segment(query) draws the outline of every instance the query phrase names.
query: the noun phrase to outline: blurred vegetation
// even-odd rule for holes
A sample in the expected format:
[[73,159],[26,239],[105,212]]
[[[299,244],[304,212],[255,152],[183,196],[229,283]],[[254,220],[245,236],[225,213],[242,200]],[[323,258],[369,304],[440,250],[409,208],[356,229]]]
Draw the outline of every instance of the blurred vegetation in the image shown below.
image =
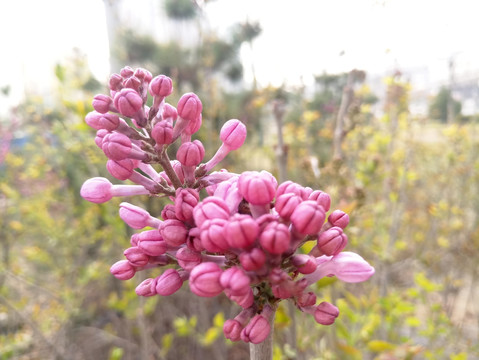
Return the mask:
[[[448,125],[425,118],[415,118],[409,113],[410,85],[397,73],[386,79],[386,94],[372,94],[365,74],[318,74],[312,95],[303,88],[248,88],[238,79],[223,76],[231,66],[239,66],[238,51],[241,44],[252,42],[261,29],[256,24],[239,24],[229,40],[206,34],[199,49],[185,49],[175,44],[159,44],[153,39],[125,30],[123,41],[128,63],[171,75],[175,82],[174,97],[191,88],[198,92],[204,104],[203,127],[196,136],[204,141],[210,157],[220,143],[215,137],[224,121],[234,117],[246,122],[250,134],[244,147],[227,158],[222,165],[234,172],[265,169],[278,175],[275,115],[282,118],[287,178],[331,194],[334,209],[342,209],[350,214],[348,251],[357,252],[377,268],[372,280],[361,284],[344,284],[332,278],[323,279],[315,286],[323,299],[336,303],[342,313],[333,326],[318,326],[311,317],[282,304],[276,317],[274,358],[278,360],[295,359],[441,359],[462,360],[479,358],[478,286],[479,214],[479,128],[473,122]],[[247,359],[248,345],[224,340],[221,329],[225,319],[235,316],[240,309],[225,298],[202,299],[192,295],[187,286],[171,297],[138,298],[133,290],[146,275],[139,273],[131,281],[119,282],[108,271],[127,246],[131,232],[118,216],[119,198],[103,205],[90,204],[79,197],[80,184],[92,176],[105,176],[115,182],[106,171],[104,154],[94,145],[94,132],[83,121],[93,95],[107,90],[92,77],[80,53],[53,69],[59,85],[53,101],[47,103],[40,97],[31,95],[2,122],[0,172],[0,359]],[[340,105],[345,107],[341,137],[342,158],[332,157]],[[140,198],[133,200],[158,214],[157,199]],[[381,117],[372,110],[384,98]],[[178,5],[181,18],[190,16],[188,11]],[[346,91],[350,101],[343,102]]]

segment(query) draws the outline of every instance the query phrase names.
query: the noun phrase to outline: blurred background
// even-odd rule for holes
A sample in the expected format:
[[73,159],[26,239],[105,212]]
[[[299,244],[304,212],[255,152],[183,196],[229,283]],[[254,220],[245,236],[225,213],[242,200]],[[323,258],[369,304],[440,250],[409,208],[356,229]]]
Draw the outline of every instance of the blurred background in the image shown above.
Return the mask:
[[[248,126],[248,139],[242,149],[229,155],[222,165],[234,172],[266,169],[282,180],[288,179],[330,193],[334,208],[350,213],[348,250],[359,253],[376,268],[376,274],[365,284],[343,284],[330,277],[316,284],[319,297],[334,302],[342,312],[334,325],[325,328],[284,302],[276,317],[274,359],[287,359],[479,359],[479,291],[478,287],[479,211],[479,90],[478,5],[475,1],[349,0],[326,1],[248,0],[68,0],[0,2],[0,262],[0,359],[132,359],[248,359],[248,345],[224,340],[222,323],[240,311],[225,298],[202,299],[192,295],[187,286],[170,297],[137,298],[134,289],[148,274],[139,274],[124,283],[109,274],[110,265],[123,257],[131,232],[118,216],[119,199],[100,205],[85,202],[78,194],[83,181],[96,175],[109,178],[103,153],[94,143],[95,132],[83,122],[95,93],[107,93],[108,75],[127,65],[146,68],[154,74],[166,74],[174,80],[175,91],[168,101],[174,105],[184,92],[195,91],[204,103],[203,127],[196,136],[204,143],[210,157],[220,145],[216,135],[224,122],[237,117]],[[158,199],[134,199],[159,216]]]

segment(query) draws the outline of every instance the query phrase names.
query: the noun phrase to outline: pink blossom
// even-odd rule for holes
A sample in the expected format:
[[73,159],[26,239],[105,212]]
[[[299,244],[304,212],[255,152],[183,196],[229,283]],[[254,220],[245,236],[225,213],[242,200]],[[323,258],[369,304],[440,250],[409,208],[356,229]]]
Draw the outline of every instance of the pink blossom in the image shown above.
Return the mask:
[[174,269],[167,269],[163,274],[156,278],[156,293],[162,296],[167,296],[171,295],[180,289],[183,283],[183,281],[178,271]]
[[284,193],[276,198],[275,207],[276,210],[281,217],[286,220],[289,220],[293,212],[296,208],[302,201],[302,198],[294,193]]
[[167,145],[172,143],[173,141],[173,128],[170,122],[164,120],[155,124],[155,125],[152,130],[151,134],[153,139],[159,145]]
[[112,98],[106,95],[102,94],[99,94],[94,96],[92,103],[93,108],[99,113],[104,114],[108,113],[108,111],[112,111],[117,112],[116,108],[114,107],[113,100]]
[[333,227],[323,232],[319,235],[317,243],[317,247],[323,254],[328,255],[337,255],[343,250],[346,245],[348,241],[346,234],[344,234],[342,228],[338,227]]
[[339,227],[343,229],[349,224],[349,215],[344,212],[340,210],[334,210],[328,217],[328,221],[332,226]]
[[124,202],[120,204],[120,210],[119,212],[121,219],[131,227],[135,229],[140,229],[150,226],[148,227],[158,228],[161,222],[161,221],[157,219],[152,217],[148,212],[140,207]]
[[110,271],[115,277],[121,280],[129,280],[135,275],[136,271],[135,267],[127,260],[120,260],[111,266]]
[[187,247],[181,247],[176,253],[176,258],[178,262],[179,266],[188,271],[190,271],[196,266],[201,263],[202,260],[201,253],[197,251],[191,249]]
[[91,127],[97,130],[104,129],[110,131],[114,131],[119,127],[120,123],[120,119],[117,114],[105,113],[101,113],[95,111],[89,112],[85,118],[85,122]]
[[281,223],[277,222],[270,222],[261,233],[259,240],[262,247],[267,251],[272,254],[281,254],[289,249],[290,243],[290,234],[289,230],[287,226]]
[[259,233],[259,227],[255,220],[251,216],[240,214],[236,214],[230,218],[225,228],[225,236],[229,246],[233,248],[242,249],[246,249],[250,247],[255,241]]
[[335,320],[339,315],[339,309],[335,306],[327,302],[321,302],[316,308],[315,312],[314,313],[314,317],[317,323],[324,325],[329,325],[333,324]]
[[216,218],[217,219],[206,220],[201,226],[201,233],[200,237],[202,246],[208,251],[213,252],[222,252],[228,249],[228,244],[225,237],[224,230],[225,226],[228,222],[224,219]]
[[211,262],[204,262],[194,267],[190,274],[189,282],[191,291],[197,295],[203,297],[213,297],[218,295],[224,290],[220,283],[220,279],[222,272],[221,268],[215,263]]
[[202,110],[202,103],[196,94],[192,93],[185,93],[180,99],[177,106],[178,115],[182,118],[188,121],[193,121],[197,119],[200,115]]
[[243,144],[246,138],[247,131],[245,125],[240,121],[236,119],[231,119],[226,122],[222,127],[220,133],[220,140],[231,150],[235,150],[240,148]]
[[206,220],[219,218],[225,220],[229,219],[229,209],[227,205],[224,200],[218,197],[214,196],[210,196],[201,202],[194,208],[193,213],[194,218],[196,225],[200,227]]
[[149,91],[152,96],[166,97],[170,95],[171,94],[173,90],[173,86],[171,78],[168,77],[164,75],[159,75],[155,77],[154,77],[149,84]]
[[229,319],[224,322],[223,329],[224,334],[226,338],[232,341],[237,341],[241,340],[241,331],[243,330],[244,326],[238,321],[234,319]]
[[179,246],[185,243],[188,235],[188,230],[182,221],[175,219],[168,219],[163,221],[159,227],[159,231],[164,240],[170,246],[174,247]]
[[98,203],[103,203],[109,201],[112,197],[119,196],[123,196],[144,195],[149,194],[149,190],[140,185],[113,185],[108,179],[101,177],[96,177],[88,180],[83,184],[80,193],[83,198],[91,202]]
[[124,255],[129,262],[134,266],[137,267],[141,267],[145,266],[148,262],[149,260],[149,256],[145,254],[141,248],[137,247],[129,247],[131,248],[127,248],[124,252]]
[[134,170],[137,166],[136,165],[136,161],[132,159],[114,160],[109,159],[107,162],[106,167],[109,173],[114,177],[119,180],[126,180],[132,175]]
[[250,204],[257,205],[263,205],[271,203],[275,195],[277,184],[276,179],[268,172],[264,170],[260,172],[254,171],[247,171],[242,173],[239,178],[238,183],[239,192]]
[[146,160],[148,157],[146,153],[141,150],[134,147],[133,146],[130,138],[123,134],[119,133],[107,133],[103,138],[101,145],[102,150],[109,159],[116,160],[122,160],[128,158],[140,160]]
[[193,189],[187,188],[179,188],[176,190],[175,205],[175,214],[178,220],[185,221],[189,221],[193,219],[193,211],[195,207],[199,201],[199,195],[197,191]]
[[307,200],[299,204],[293,212],[290,219],[294,226],[296,230],[302,234],[307,234],[312,235],[317,234],[320,230],[324,222],[325,218],[325,213],[323,208],[315,201],[311,200]]
[[264,252],[260,248],[254,247],[250,251],[246,252],[245,251],[241,252],[239,257],[241,265],[245,270],[250,271],[254,271],[258,270],[263,267],[266,261],[266,256]]
[[148,278],[143,281],[136,287],[135,291],[137,295],[146,297],[150,297],[156,295],[156,279]]
[[241,202],[243,198],[239,193],[237,185],[238,177],[233,177],[220,183],[216,188],[213,195],[223,199],[227,205],[232,215],[238,211],[238,207]]
[[121,114],[128,117],[134,117],[143,106],[143,102],[139,94],[134,90],[130,88],[126,88],[121,90],[115,95],[114,100],[115,107],[118,109]]
[[138,247],[146,254],[150,256],[156,256],[161,255],[165,253],[167,249],[167,244],[161,236],[158,230],[148,230],[133,235]]
[[303,274],[309,274],[315,271],[317,267],[316,259],[312,256],[304,254],[296,254],[291,257],[291,263],[297,268],[298,272],[302,273]]
[[268,336],[271,330],[271,328],[268,319],[262,315],[258,314],[252,318],[246,327],[242,330],[241,335],[241,339],[245,342],[250,342],[254,344],[258,344],[264,341]]
[[293,194],[298,196],[304,200],[303,195],[305,191],[305,188],[298,184],[292,181],[289,180],[282,183],[277,187],[276,194],[276,198],[277,198],[284,194]]
[[232,295],[241,295],[246,293],[251,290],[250,285],[250,279],[240,267],[236,266],[229,268],[223,272],[220,278],[220,282],[223,288],[230,290]]
[[178,150],[177,155],[177,159],[182,165],[187,166],[197,166],[202,161],[205,154],[204,148],[202,144],[199,140],[195,140],[192,142],[183,143]]
[[317,202],[323,208],[325,212],[329,211],[331,203],[331,199],[329,195],[323,191],[317,190],[315,191],[314,191],[309,195],[308,200],[313,200]]

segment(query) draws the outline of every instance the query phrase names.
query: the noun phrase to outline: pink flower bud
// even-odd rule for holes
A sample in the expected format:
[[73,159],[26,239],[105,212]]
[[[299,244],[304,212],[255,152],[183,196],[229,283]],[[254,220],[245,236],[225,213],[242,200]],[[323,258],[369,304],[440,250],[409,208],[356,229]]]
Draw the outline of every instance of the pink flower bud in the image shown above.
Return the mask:
[[194,208],[193,213],[195,222],[198,227],[201,227],[203,223],[207,220],[217,218],[227,220],[230,216],[228,207],[224,200],[218,197],[214,196],[210,196],[201,202]]
[[193,211],[199,200],[199,196],[198,192],[194,189],[188,188],[179,188],[176,190],[175,205],[175,213],[177,218],[182,221],[188,221],[193,219]]
[[131,264],[136,267],[141,267],[145,266],[148,262],[149,260],[149,256],[144,253],[139,247],[130,247],[124,251],[124,255]]
[[108,158],[114,160],[122,160],[130,157],[132,146],[131,140],[125,135],[120,133],[110,133],[103,136],[102,149],[103,151]]
[[201,233],[200,237],[202,246],[208,251],[213,252],[222,252],[228,248],[228,244],[225,237],[224,232],[224,228],[227,223],[227,220],[216,218],[217,219],[206,220],[201,226]]
[[304,234],[312,235],[317,234],[320,230],[324,222],[325,218],[325,213],[323,208],[316,202],[312,200],[307,200],[299,204],[292,214],[290,219],[293,224],[295,228],[299,233]]
[[268,172],[264,170],[260,172],[254,171],[247,171],[242,173],[239,178],[238,183],[239,192],[250,204],[257,205],[265,205],[270,203],[274,199],[277,183],[276,179]]
[[142,81],[148,84],[149,83],[152,81],[152,73],[147,70],[143,68],[137,68],[134,72],[134,74],[133,75]]
[[105,129],[100,129],[102,130],[98,130],[96,134],[95,140],[94,140],[96,145],[101,149],[102,147],[103,140],[106,135],[111,133],[109,131]]
[[246,308],[239,313],[234,319],[229,319],[225,321],[223,328],[224,333],[226,338],[230,339],[232,341],[239,341],[241,338],[240,334],[243,329],[255,313],[255,309],[251,307],[250,308]]
[[137,295],[146,297],[150,297],[156,295],[156,288],[155,290],[156,284],[156,279],[148,278],[143,281],[136,287],[135,291]]
[[239,258],[241,264],[243,268],[247,271],[254,271],[259,269],[265,264],[266,260],[266,255],[261,249],[254,247],[251,251],[247,252],[241,252]]
[[159,145],[171,144],[173,140],[173,129],[172,125],[168,121],[164,120],[155,124],[155,125],[152,130],[151,135],[154,141]]
[[211,262],[204,262],[194,267],[190,274],[189,281],[190,288],[192,292],[199,296],[204,297],[213,297],[218,295],[224,290],[220,283],[220,279],[222,272],[221,268],[215,263]]
[[161,213],[161,217],[165,220],[170,219],[177,219],[175,211],[175,206],[172,204],[169,204],[165,205]]
[[340,280],[350,283],[355,283],[368,280],[374,273],[375,269],[370,265],[358,254],[351,252],[341,252],[332,258],[327,267],[330,269],[330,273],[334,274]]
[[142,85],[142,81],[136,77],[135,76],[131,76],[123,81],[123,84],[125,88],[131,89],[133,90],[140,95]]
[[229,290],[230,289],[225,289],[225,292],[229,299],[235,302],[240,306],[245,309],[246,309],[252,306],[254,302],[254,296],[253,292],[251,288],[249,288],[242,294],[236,294]]
[[196,166],[200,164],[204,157],[205,153],[204,148],[202,144],[199,140],[195,140],[192,142],[187,142],[182,144],[179,148],[177,152],[177,159],[182,165],[187,166]]
[[245,141],[247,132],[246,127],[242,122],[236,119],[231,119],[226,122],[222,127],[220,133],[220,140],[232,150],[235,150],[241,147]]
[[301,197],[293,193],[285,193],[276,198],[275,207],[276,210],[281,217],[286,220],[289,220],[293,212],[298,206],[302,201]]
[[114,107],[112,98],[106,95],[100,94],[94,96],[92,103],[93,108],[99,113],[104,114],[108,113],[108,111],[112,111],[116,110]]
[[261,233],[259,240],[262,247],[267,251],[272,254],[281,254],[289,249],[290,243],[290,234],[289,230],[287,226],[281,223],[277,222],[270,222],[264,229]]
[[240,249],[246,249],[250,247],[255,241],[259,233],[259,227],[255,220],[251,216],[239,214],[236,214],[232,217],[231,217],[225,228],[225,235],[229,246],[233,248]]
[[331,199],[329,195],[326,193],[319,190],[315,190],[317,191],[314,191],[309,195],[308,200],[313,200],[317,202],[320,206],[322,206],[325,212],[329,211],[331,203]]
[[332,226],[339,227],[343,229],[349,224],[349,215],[344,212],[340,210],[334,210],[328,217],[328,221]]
[[115,107],[118,109],[121,114],[128,117],[132,117],[141,109],[143,105],[143,101],[140,95],[134,90],[130,88],[125,88],[120,91],[115,95],[114,100]]
[[314,306],[316,303],[317,298],[315,294],[312,292],[306,292],[308,293],[303,292],[300,296],[297,297],[297,302],[299,306],[304,307]]
[[163,274],[156,278],[156,293],[162,296],[167,296],[171,295],[180,289],[183,283],[183,281],[179,273],[174,269],[167,269]]
[[191,271],[194,267],[201,263],[202,260],[200,252],[193,250],[187,247],[181,247],[176,253],[176,258],[179,265],[180,266],[187,271]]
[[200,115],[202,110],[202,104],[200,100],[196,94],[192,93],[185,93],[180,99],[177,106],[178,115],[182,118],[188,121],[193,121],[197,119]]
[[130,77],[133,76],[134,72],[134,70],[129,66],[124,66],[120,71],[120,75],[125,79]]
[[305,188],[298,184],[289,180],[284,182],[279,185],[276,191],[276,198],[277,198],[282,195],[285,194],[291,193],[296,195],[305,200],[304,198]]
[[129,280],[135,275],[136,271],[135,267],[127,260],[120,260],[111,266],[110,271],[117,279],[124,280]]
[[316,259],[312,256],[304,254],[296,254],[291,257],[291,263],[297,268],[298,272],[302,273],[303,274],[309,274],[315,271],[317,267]]
[[264,316],[257,314],[259,315],[254,316],[245,328],[241,331],[241,339],[245,342],[250,342],[254,344],[258,344],[264,341],[268,336],[270,332],[270,326],[268,320]]
[[329,325],[333,324],[335,320],[339,315],[339,309],[335,306],[327,302],[321,302],[317,307],[314,313],[314,317],[316,322],[323,325]]
[[161,236],[158,230],[149,230],[136,234],[137,246],[146,254],[150,256],[157,256],[161,255],[165,253],[167,249],[167,244]]
[[95,203],[103,203],[109,201],[113,197],[111,193],[112,184],[108,179],[101,177],[96,177],[86,180],[80,189],[80,195],[86,200]]
[[125,180],[131,177],[135,168],[137,167],[136,161],[131,159],[115,160],[110,160],[107,161],[106,167],[108,171],[111,175],[117,179],[121,180]]
[[324,254],[329,256],[330,255],[336,255],[344,249],[347,244],[348,240],[347,236],[343,232],[342,228],[338,227],[333,227],[321,233],[318,238],[317,246],[320,251]]
[[123,84],[123,79],[120,74],[115,74],[117,73],[110,75],[109,83],[109,87],[112,91],[116,92],[121,90],[123,87],[122,82]]
[[171,119],[171,122],[176,121],[178,114],[176,108],[171,105],[167,103],[164,103],[163,108],[162,116],[164,120],[170,121]]
[[230,268],[229,268],[223,272],[220,278],[220,283],[224,289],[228,289],[232,295],[240,295],[245,294],[251,290],[250,285],[250,279],[241,268],[235,266]]
[[178,220],[174,219],[168,219],[161,223],[159,230],[162,237],[166,243],[170,246],[174,247],[179,246],[185,243],[187,239],[188,231],[184,223]]
[[149,91],[151,95],[151,96],[155,96],[166,97],[168,96],[172,93],[173,89],[172,79],[164,75],[158,75],[152,79],[149,85]]
[[214,191],[213,195],[223,199],[227,205],[229,209],[231,214],[237,213],[239,205],[243,199],[238,190],[237,183],[238,177],[232,177],[231,179],[224,181],[217,185]]
[[140,207],[130,204],[126,202],[122,202],[120,205],[119,215],[120,214],[121,219],[131,227],[135,229],[141,229],[145,227],[149,227],[158,228],[161,222],[157,219],[153,218],[148,212]]
[[195,133],[201,128],[202,122],[202,116],[200,113],[200,116],[194,120],[190,121],[183,131],[183,134],[186,135],[190,136]]
[[223,326],[223,331],[226,338],[232,341],[239,341],[241,338],[240,334],[244,327],[240,322],[234,319],[230,319],[226,320]]

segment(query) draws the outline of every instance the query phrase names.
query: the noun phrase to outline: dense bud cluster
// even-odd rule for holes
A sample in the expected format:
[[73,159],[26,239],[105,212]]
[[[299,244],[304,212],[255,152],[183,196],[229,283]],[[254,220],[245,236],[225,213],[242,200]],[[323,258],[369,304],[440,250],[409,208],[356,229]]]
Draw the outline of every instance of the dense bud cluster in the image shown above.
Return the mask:
[[[123,251],[125,258],[114,264],[110,271],[117,279],[126,280],[133,278],[136,272],[146,269],[156,269],[160,271],[155,278],[147,278],[135,289],[139,296],[170,295],[179,290],[187,280],[194,295],[212,297],[224,294],[244,309],[234,318],[224,323],[224,335],[231,340],[259,343],[266,339],[270,331],[270,320],[279,301],[289,299],[302,311],[312,314],[319,324],[330,325],[340,313],[334,305],[324,301],[319,303],[309,286],[325,276],[335,276],[345,282],[365,282],[374,272],[374,268],[357,254],[343,251],[349,239],[343,232],[349,221],[348,215],[339,210],[330,211],[331,199],[327,193],[302,186],[290,181],[280,183],[267,171],[248,171],[241,174],[231,173],[225,170],[210,172],[228,153],[241,147],[246,139],[246,126],[235,118],[226,122],[220,132],[221,147],[209,161],[204,162],[205,151],[202,142],[190,138],[200,128],[202,120],[202,104],[197,95],[190,93],[181,96],[176,108],[164,101],[173,91],[172,80],[164,75],[154,77],[146,70],[126,67],[110,78],[110,95],[96,95],[93,101],[94,111],[87,115],[86,123],[97,131],[95,141],[108,158],[107,169],[115,179],[132,181],[136,185],[114,185],[107,179],[98,177],[87,180],[82,186],[81,194],[88,202],[103,203],[114,197],[139,195],[168,196],[172,202],[164,207],[159,219],[140,207],[124,202],[120,204],[120,216],[131,228],[141,230],[131,237],[131,247]],[[180,141],[175,160],[170,159],[166,149],[176,141]],[[304,253],[300,246],[309,241],[315,242],[311,253]],[[153,97],[152,106],[147,107],[148,93]]]

